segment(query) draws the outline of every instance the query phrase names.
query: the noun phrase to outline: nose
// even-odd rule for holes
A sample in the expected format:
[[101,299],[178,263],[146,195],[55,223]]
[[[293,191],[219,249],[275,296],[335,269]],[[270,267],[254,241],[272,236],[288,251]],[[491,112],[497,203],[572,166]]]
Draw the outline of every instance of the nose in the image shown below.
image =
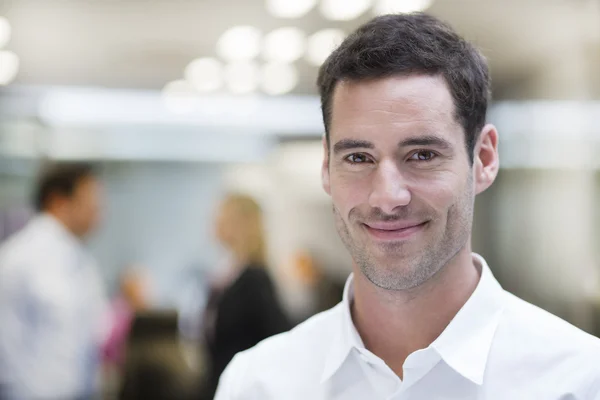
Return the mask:
[[411,200],[411,194],[403,177],[396,163],[391,160],[386,160],[379,163],[374,177],[372,181],[372,187],[369,199],[369,203],[371,207],[380,209],[386,214],[393,214],[398,207],[407,206]]

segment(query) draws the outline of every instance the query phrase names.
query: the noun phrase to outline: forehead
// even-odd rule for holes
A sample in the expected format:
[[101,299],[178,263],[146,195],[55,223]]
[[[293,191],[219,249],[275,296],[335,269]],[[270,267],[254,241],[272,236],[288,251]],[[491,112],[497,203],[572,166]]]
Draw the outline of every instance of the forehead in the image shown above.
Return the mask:
[[336,136],[361,136],[364,140],[366,135],[374,135],[373,140],[380,134],[394,132],[438,134],[450,133],[461,127],[456,120],[454,101],[443,76],[419,75],[409,75],[407,76],[397,76],[365,81],[343,81],[338,84],[333,94],[330,129],[331,141],[337,140]]

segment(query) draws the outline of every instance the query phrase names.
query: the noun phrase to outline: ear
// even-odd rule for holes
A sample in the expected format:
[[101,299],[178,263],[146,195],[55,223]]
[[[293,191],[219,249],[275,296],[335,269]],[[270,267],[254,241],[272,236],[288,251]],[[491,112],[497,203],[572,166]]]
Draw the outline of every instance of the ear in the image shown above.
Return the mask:
[[475,149],[473,170],[476,194],[482,193],[493,183],[498,173],[499,167],[498,140],[498,133],[494,125],[488,124],[482,130]]
[[322,184],[323,188],[328,195],[331,195],[330,186],[329,160],[329,150],[326,138],[324,134],[322,141],[323,145],[323,161],[322,165],[321,174]]

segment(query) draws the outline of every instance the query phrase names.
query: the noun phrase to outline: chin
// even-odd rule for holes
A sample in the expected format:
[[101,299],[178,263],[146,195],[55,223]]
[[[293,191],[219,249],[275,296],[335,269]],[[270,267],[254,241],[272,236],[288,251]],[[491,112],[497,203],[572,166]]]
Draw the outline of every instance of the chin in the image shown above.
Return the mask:
[[378,287],[383,289],[396,291],[413,289],[420,286],[429,280],[435,274],[427,268],[424,268],[417,263],[410,262],[405,264],[401,264],[387,265],[386,268],[361,268],[363,273],[371,283]]
[[417,259],[422,254],[422,250],[412,243],[401,242],[399,243],[391,242],[389,243],[380,243],[376,245],[374,249],[370,252],[373,259],[386,264],[393,263],[402,265]]

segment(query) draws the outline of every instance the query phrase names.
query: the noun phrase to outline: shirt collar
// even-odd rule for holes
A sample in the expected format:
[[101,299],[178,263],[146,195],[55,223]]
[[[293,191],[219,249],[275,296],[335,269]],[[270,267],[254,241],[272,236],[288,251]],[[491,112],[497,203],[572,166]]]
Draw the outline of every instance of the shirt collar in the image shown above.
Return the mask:
[[485,260],[477,254],[473,254],[474,261],[481,267],[481,275],[480,280],[474,292],[440,336],[430,346],[435,349],[449,366],[466,378],[479,385],[483,384],[483,379],[489,353],[504,305],[504,291],[493,275]]
[[338,315],[342,315],[336,328],[338,328],[333,337],[333,342],[325,362],[325,366],[321,378],[321,382],[325,382],[334,375],[346,359],[348,355],[353,348],[365,348],[364,344],[353,323],[351,313],[351,304],[354,296],[353,289],[353,274],[350,274],[345,284],[343,295],[342,303],[338,305],[339,309]]
[[[503,307],[504,291],[493,275],[486,262],[482,257],[474,253],[473,258],[475,262],[481,269],[481,277],[475,290],[465,304],[442,333],[429,347],[434,349],[448,366],[477,385],[482,384],[487,360]],[[331,346],[326,358],[323,372],[321,378],[322,382],[327,381],[338,371],[353,348],[362,349],[364,345],[353,323],[350,309],[353,296],[353,277],[351,273],[345,285],[342,303],[338,305],[341,317]]]

